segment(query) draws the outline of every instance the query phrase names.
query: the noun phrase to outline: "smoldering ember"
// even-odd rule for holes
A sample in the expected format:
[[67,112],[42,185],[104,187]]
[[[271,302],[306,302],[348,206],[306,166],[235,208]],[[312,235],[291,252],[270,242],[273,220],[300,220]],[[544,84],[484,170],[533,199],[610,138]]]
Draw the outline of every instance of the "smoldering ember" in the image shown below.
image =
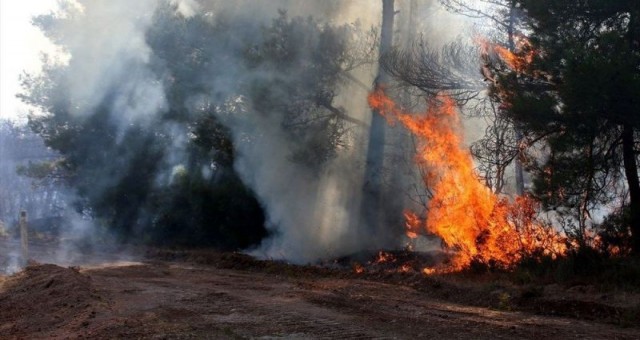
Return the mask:
[[128,0],[28,0],[0,2],[0,339],[82,338],[345,339],[640,339],[640,2],[634,0]]

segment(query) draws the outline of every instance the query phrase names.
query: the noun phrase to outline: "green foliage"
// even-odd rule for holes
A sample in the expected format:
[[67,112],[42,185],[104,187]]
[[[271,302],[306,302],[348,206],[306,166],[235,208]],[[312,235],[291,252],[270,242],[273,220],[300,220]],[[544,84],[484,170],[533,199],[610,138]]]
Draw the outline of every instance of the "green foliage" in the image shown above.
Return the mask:
[[[634,233],[616,233],[633,237],[637,241],[633,247],[640,252],[640,187],[638,183],[637,132],[640,127],[640,9],[637,1],[548,1],[520,0],[515,2],[527,13],[526,22],[531,29],[531,47],[522,52],[535,51],[536,55],[532,63],[523,70],[502,72],[492,92],[505,103],[505,114],[524,132],[526,140],[537,145],[527,167],[534,176],[534,192],[547,208],[571,211],[577,230],[572,230],[582,245],[592,221],[591,214],[597,207],[618,205],[623,201],[631,207],[630,226]],[[600,225],[616,229],[612,223]]]
[[637,258],[631,257],[610,256],[598,250],[586,247],[574,249],[564,256],[554,259],[549,257],[540,259],[524,258],[508,277],[512,282],[522,285],[534,285],[557,283],[569,286],[578,285],[592,285],[604,290],[614,290],[618,289],[634,291],[638,291],[640,284],[640,262]]
[[236,176],[231,173],[225,174],[226,178],[220,180],[218,185],[213,186],[208,182],[194,178],[185,173],[176,176],[172,184],[163,190],[156,193],[151,200],[154,213],[151,229],[145,230],[143,238],[152,244],[165,245],[204,246],[212,246],[226,250],[235,250],[245,248],[262,240],[267,235],[264,226],[264,215],[260,206],[250,190],[243,185]]
[[584,247],[582,250],[575,251],[570,254],[559,262],[553,272],[554,278],[559,282],[567,284],[574,284],[582,282],[586,282],[593,283],[605,289],[612,289],[618,287],[635,290],[640,286],[640,264],[636,259],[630,258],[605,258],[601,253]]
[[607,216],[602,223],[601,223],[594,228],[597,234],[599,242],[596,245],[597,249],[606,256],[616,257],[629,255],[632,251],[631,236],[631,213],[628,206],[623,206],[623,207],[615,211]]
[[245,56],[250,72],[263,76],[256,76],[244,89],[256,114],[267,117],[275,112],[282,116],[281,125],[296,146],[291,157],[293,161],[306,165],[313,169],[318,169],[327,161],[333,158],[340,147],[344,147],[347,129],[346,115],[342,108],[335,107],[333,103],[346,71],[350,70],[359,63],[367,62],[371,55],[371,50],[354,48],[360,41],[369,38],[357,25],[347,25],[336,27],[318,22],[311,17],[289,19],[285,11],[280,11],[279,15],[270,26],[262,28],[262,40],[245,51]]

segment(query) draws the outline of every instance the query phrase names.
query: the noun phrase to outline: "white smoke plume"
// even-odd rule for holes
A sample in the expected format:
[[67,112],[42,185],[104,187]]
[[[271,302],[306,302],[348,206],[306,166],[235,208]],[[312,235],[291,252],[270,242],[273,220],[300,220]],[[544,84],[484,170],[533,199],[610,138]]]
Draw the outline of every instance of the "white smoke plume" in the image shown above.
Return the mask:
[[78,115],[92,114],[100,103],[109,95],[113,96],[112,119],[121,124],[123,129],[132,122],[149,120],[167,106],[162,83],[154,77],[147,67],[151,56],[151,51],[145,40],[145,33],[150,24],[157,1],[151,0],[134,1],[116,0],[90,2],[80,1],[74,12],[68,13],[69,19],[55,29],[60,31],[59,39],[54,38],[55,43],[62,45],[70,56],[69,64],[70,76],[69,86],[70,96],[74,103],[78,103],[73,112]]
[[[219,115],[222,122],[231,129],[236,155],[235,168],[245,183],[252,188],[266,211],[268,227],[274,235],[251,253],[268,258],[279,258],[300,263],[357,252],[381,244],[380,239],[389,237],[390,243],[397,241],[391,236],[402,232],[403,225],[391,226],[389,235],[369,235],[358,227],[365,148],[368,128],[354,126],[349,145],[317,173],[291,161],[290,156],[294,147],[281,126],[282,113],[274,112],[267,117],[251,114],[252,108],[240,97],[233,97],[234,84],[258,78],[280,76],[275,74],[255,74],[243,67],[241,60],[219,60],[226,71],[211,78],[216,93],[192,93],[185,106],[197,109],[203,96],[223,97],[237,108],[232,115]],[[123,134],[132,124],[151,125],[167,110],[166,90],[161,79],[149,67],[154,55],[145,38],[160,0],[126,0],[92,1],[78,0],[78,5],[64,25],[57,27],[60,33],[50,37],[69,53],[69,82],[70,96],[77,105],[74,110],[75,115],[91,115],[107,99],[112,102],[110,116]],[[286,10],[290,16],[313,16],[329,24],[359,23],[365,27],[380,25],[382,1],[356,0],[349,1],[281,0],[275,1],[169,0],[176,8],[176,15],[186,18],[205,13],[215,19],[220,15],[229,20],[242,20],[265,25],[278,15],[278,9]],[[366,104],[367,85],[372,83],[378,65],[369,65],[351,73],[358,82],[348,82],[340,88],[337,103],[345,109],[347,115],[367,123],[372,115]],[[179,126],[167,125],[163,131],[173,139],[166,162],[165,176],[158,179],[158,185],[167,184],[173,172],[183,163],[188,131]],[[434,1],[419,1],[420,9],[427,12],[437,8]],[[447,25],[447,39],[463,26],[456,23]],[[399,11],[408,10],[408,1],[398,1]],[[108,187],[112,182],[106,177],[97,190]],[[416,21],[435,18],[420,12]],[[433,21],[425,26],[444,25]],[[84,221],[73,225],[85,227]],[[145,145],[130,145],[134,148]]]

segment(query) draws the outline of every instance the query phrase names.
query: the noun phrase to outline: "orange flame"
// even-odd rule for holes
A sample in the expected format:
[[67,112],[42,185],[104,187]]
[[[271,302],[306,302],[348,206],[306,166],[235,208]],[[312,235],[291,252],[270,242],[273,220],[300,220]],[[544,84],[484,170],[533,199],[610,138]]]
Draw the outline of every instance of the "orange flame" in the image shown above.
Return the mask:
[[384,251],[379,251],[376,259],[374,262],[376,264],[391,262],[395,262],[396,261],[395,257],[391,254]]
[[418,237],[420,228],[419,229],[420,220],[418,216],[414,213],[410,211],[405,211],[404,216],[406,221],[405,223],[406,233],[405,231],[406,236],[410,239],[415,239]]
[[423,270],[423,274],[427,275],[431,275],[436,273],[436,269],[434,268],[424,268]]
[[407,263],[404,264],[399,267],[398,272],[403,273],[409,273],[413,271],[413,269],[411,265]]
[[491,42],[485,38],[479,37],[475,39],[477,44],[481,47],[481,51],[484,56],[493,53],[495,53],[510,69],[521,72],[529,65],[533,62],[536,52],[533,48],[529,40],[525,37],[517,34],[514,38],[515,47],[515,51],[511,51],[503,46]]
[[365,269],[363,266],[358,263],[355,263],[353,266],[353,270],[356,274],[360,274],[364,273]]
[[[537,207],[534,201],[527,196],[519,197],[513,202],[495,195],[481,182],[475,172],[472,157],[469,151],[462,147],[463,140],[461,130],[461,125],[456,104],[451,98],[444,96],[432,101],[426,113],[422,115],[412,115],[402,112],[380,87],[368,97],[369,105],[385,117],[391,125],[398,121],[420,140],[416,161],[426,169],[423,181],[430,186],[434,195],[427,205],[428,216],[424,224],[412,213],[405,214],[408,231],[414,232],[423,229],[440,237],[446,247],[455,253],[449,266],[442,271],[460,270],[467,267],[474,261],[509,268],[525,255],[541,250],[550,254],[564,253],[565,249],[562,237],[550,227],[541,223],[536,220]],[[434,273],[432,267],[422,271],[426,274]]]

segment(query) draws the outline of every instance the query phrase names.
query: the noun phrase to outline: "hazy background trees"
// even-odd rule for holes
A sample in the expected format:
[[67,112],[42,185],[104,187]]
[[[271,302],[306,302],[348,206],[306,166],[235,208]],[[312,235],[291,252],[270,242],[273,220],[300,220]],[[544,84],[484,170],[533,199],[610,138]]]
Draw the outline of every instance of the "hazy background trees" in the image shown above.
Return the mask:
[[[94,7],[84,2],[85,13],[77,13],[71,5],[65,12],[38,17],[35,21],[47,36],[72,54],[68,64],[48,61],[41,75],[24,77],[22,99],[38,109],[29,119],[29,127],[43,138],[47,146],[57,151],[61,157],[50,166],[77,195],[75,209],[114,230],[122,239],[147,241],[156,244],[211,245],[230,249],[245,248],[262,240],[267,234],[262,206],[234,169],[237,147],[232,141],[231,131],[221,120],[249,115],[277,124],[275,129],[284,131],[292,148],[288,155],[290,161],[317,173],[342,149],[349,147],[349,131],[354,128],[364,128],[365,124],[334,103],[339,87],[352,80],[347,72],[374,60],[377,32],[355,24],[337,26],[309,17],[289,17],[283,9],[267,24],[244,17],[231,20],[222,13],[204,12],[185,17],[171,1],[161,3],[150,15],[144,37],[150,56],[142,68],[139,61],[117,60],[116,65],[124,70],[122,81],[99,85],[100,97],[92,92],[87,100],[74,95],[77,72],[82,72],[82,46],[76,46],[67,29]],[[247,143],[259,143],[261,130],[235,137]],[[154,88],[162,88],[165,94],[156,97]],[[143,112],[155,105],[157,112]]]
[[64,187],[60,185],[55,173],[50,172],[48,168],[37,167],[40,163],[56,159],[57,154],[45,147],[41,139],[26,126],[3,119],[0,123],[0,220],[8,231],[15,224],[22,210],[29,211],[31,220],[38,225],[42,219],[50,219],[49,224],[56,224],[54,218],[61,216],[66,206],[66,194]]

